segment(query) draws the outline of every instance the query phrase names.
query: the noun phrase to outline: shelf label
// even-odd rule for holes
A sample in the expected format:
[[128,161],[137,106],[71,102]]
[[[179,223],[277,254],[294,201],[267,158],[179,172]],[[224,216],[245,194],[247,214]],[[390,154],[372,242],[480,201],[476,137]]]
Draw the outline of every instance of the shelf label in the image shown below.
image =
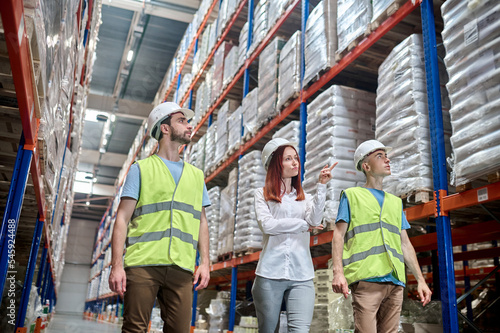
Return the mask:
[[244,261],[243,258],[240,258],[240,264],[243,264]]
[[313,239],[313,245],[317,245],[318,243],[318,236],[314,236]]
[[487,201],[488,199],[488,189],[486,188],[482,188],[484,189],[479,189],[477,192],[478,198],[478,202]]
[[19,46],[20,48],[23,40],[24,31],[25,27],[24,14],[21,18],[19,25],[18,32],[18,40]]
[[225,267],[223,268],[226,268],[227,264],[225,261],[223,266]]

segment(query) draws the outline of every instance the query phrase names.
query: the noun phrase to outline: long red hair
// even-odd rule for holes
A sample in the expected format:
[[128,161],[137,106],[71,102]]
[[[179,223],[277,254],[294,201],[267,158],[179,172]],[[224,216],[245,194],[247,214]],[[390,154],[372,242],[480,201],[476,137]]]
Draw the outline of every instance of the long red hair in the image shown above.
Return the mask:
[[[273,201],[281,203],[281,199],[284,193],[282,191],[282,186],[284,182],[282,178],[283,168],[283,164],[282,164],[284,152],[287,147],[292,147],[297,154],[296,148],[291,145],[285,145],[277,148],[273,154],[267,171],[264,189],[264,197],[266,201]],[[297,195],[296,201],[300,201],[305,200],[305,195],[302,188],[300,176],[301,173],[300,160],[299,156],[298,176],[292,177],[291,186],[296,189]]]

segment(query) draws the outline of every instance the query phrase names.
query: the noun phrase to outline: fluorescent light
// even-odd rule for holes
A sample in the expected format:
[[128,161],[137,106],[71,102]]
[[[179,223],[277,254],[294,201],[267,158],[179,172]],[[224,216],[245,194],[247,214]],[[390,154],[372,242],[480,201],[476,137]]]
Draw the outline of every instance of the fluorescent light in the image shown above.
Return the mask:
[[128,61],[130,62],[133,58],[134,52],[133,50],[129,50],[127,56],[127,61]]
[[89,182],[76,181],[74,182],[73,191],[77,193],[90,194],[92,193],[92,184]]
[[86,206],[89,206],[90,204],[90,202],[88,201],[86,201]]

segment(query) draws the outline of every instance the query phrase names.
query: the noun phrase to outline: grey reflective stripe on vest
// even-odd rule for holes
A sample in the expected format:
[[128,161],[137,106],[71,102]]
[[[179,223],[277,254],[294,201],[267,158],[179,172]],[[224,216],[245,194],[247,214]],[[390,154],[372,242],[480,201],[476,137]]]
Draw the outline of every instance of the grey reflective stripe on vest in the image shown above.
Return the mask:
[[200,220],[201,218],[201,211],[195,210],[193,206],[185,203],[174,201],[169,201],[167,202],[163,202],[144,205],[135,209],[132,218],[132,220],[140,216],[157,212],[162,211],[169,211],[173,209],[181,211],[192,214],[195,219]]
[[126,244],[127,247],[133,245],[137,243],[146,242],[157,241],[167,237],[175,237],[180,239],[181,241],[192,244],[194,249],[197,250],[198,241],[194,240],[192,235],[188,233],[183,232],[180,230],[175,228],[173,229],[168,229],[164,231],[161,231],[146,233],[140,236],[132,237],[127,237]]
[[[381,246],[376,246],[366,251],[354,254],[350,257],[342,260],[344,266],[346,266],[355,262],[364,260],[365,259],[369,256],[384,253],[386,252],[386,246],[384,245],[379,245]],[[393,256],[400,260],[403,264],[404,262],[404,258],[402,254],[397,253],[397,251],[388,246],[387,245],[387,249],[391,252]]]
[[380,228],[381,225],[390,232],[395,234],[400,235],[400,231],[399,228],[383,221],[379,221],[381,222],[370,223],[372,224],[366,224],[354,227],[354,228],[347,232],[345,238],[345,242],[346,242],[352,238],[357,234],[361,234],[361,233],[374,231]]

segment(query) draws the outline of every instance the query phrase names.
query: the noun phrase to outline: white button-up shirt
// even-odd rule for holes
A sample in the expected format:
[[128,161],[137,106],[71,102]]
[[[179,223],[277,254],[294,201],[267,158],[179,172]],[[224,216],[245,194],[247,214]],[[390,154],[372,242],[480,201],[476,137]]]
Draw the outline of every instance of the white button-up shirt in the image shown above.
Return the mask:
[[282,203],[271,201],[265,201],[262,188],[255,190],[255,207],[258,224],[263,233],[263,247],[256,271],[256,275],[271,279],[282,279],[298,281],[305,281],[314,278],[314,270],[310,250],[310,234],[308,230],[310,226],[317,226],[321,224],[326,198],[326,185],[318,183],[315,197],[305,193],[305,201],[296,201],[297,194],[295,189],[282,197]]

